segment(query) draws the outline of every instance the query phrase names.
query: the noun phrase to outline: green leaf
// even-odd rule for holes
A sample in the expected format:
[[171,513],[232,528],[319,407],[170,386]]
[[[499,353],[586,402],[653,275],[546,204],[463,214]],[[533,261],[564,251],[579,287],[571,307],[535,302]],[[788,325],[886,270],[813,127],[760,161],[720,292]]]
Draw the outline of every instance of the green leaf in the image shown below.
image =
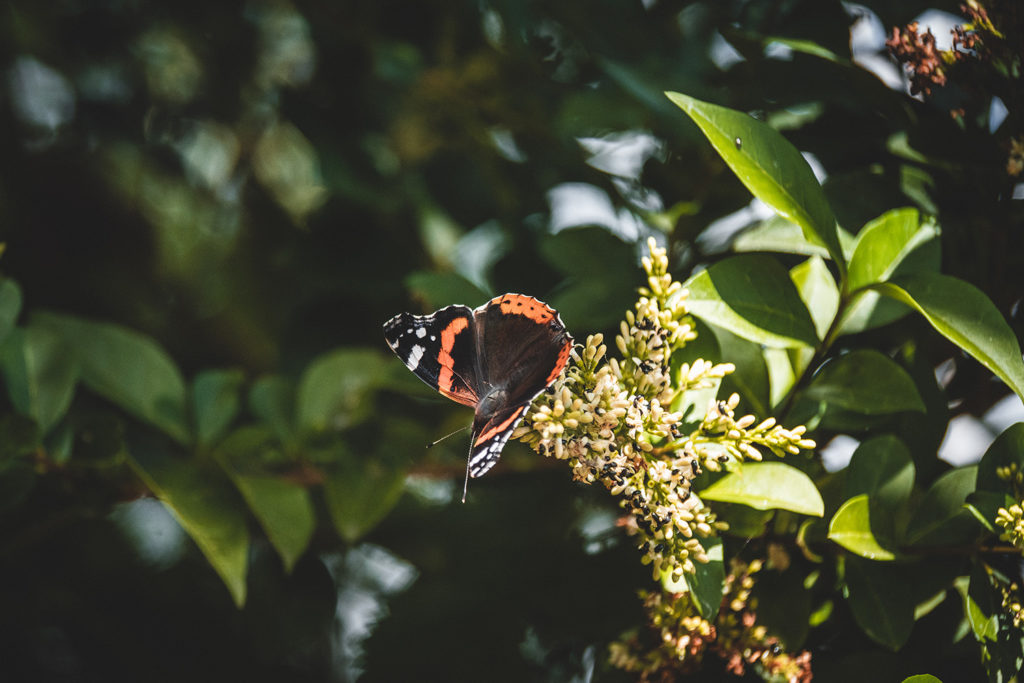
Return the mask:
[[762,255],[740,255],[718,262],[690,278],[683,286],[689,291],[687,303],[691,313],[711,324],[722,327],[744,338],[773,347],[817,346],[818,340],[814,323],[787,271],[773,258]]
[[110,401],[129,414],[158,428],[182,444],[190,443],[190,432],[186,415],[186,389],[184,380],[171,358],[152,338],[121,326],[53,313],[38,313],[33,317],[31,325],[47,329],[59,335],[78,361],[81,379],[91,390]]
[[9,413],[0,416],[0,471],[4,470],[13,463],[34,451],[40,444],[40,431],[35,421],[18,414]]
[[431,310],[454,304],[473,305],[484,301],[488,298],[486,293],[480,290],[477,286],[461,275],[451,272],[417,271],[405,277],[405,283],[413,298],[424,303]]
[[942,683],[942,681],[933,675],[929,674],[918,674],[907,677],[901,683]]
[[863,442],[858,446],[850,460],[844,483],[844,498],[849,499],[862,494],[868,495],[871,499],[880,501],[891,510],[905,501],[912,491],[915,474],[915,470],[909,450],[901,440],[891,435],[883,435]]
[[349,456],[341,459],[328,475],[325,484],[325,496],[332,522],[342,538],[350,543],[355,542],[383,520],[398,501],[404,489],[405,474],[403,470],[389,466],[377,458]]
[[14,328],[22,306],[22,292],[16,281],[8,278],[0,282],[0,342],[4,341]]
[[[708,334],[700,335],[695,341],[699,342],[704,336],[717,340],[718,352],[714,355],[697,356],[704,358],[727,358],[736,366],[737,370],[723,378],[721,384],[723,396],[735,392],[739,393],[752,414],[770,414],[769,377],[761,345],[739,337],[720,327],[716,327],[708,330]],[[700,406],[701,416],[707,406],[706,402]],[[689,342],[683,351],[689,351],[692,346]],[[680,354],[673,353],[672,357],[673,363]]]
[[886,561],[895,559],[896,555],[890,550],[881,545],[872,529],[868,494],[860,494],[846,501],[834,515],[829,525],[828,538],[850,551],[868,559]]
[[47,433],[65,415],[72,401],[78,377],[78,367],[74,356],[56,333],[31,323],[27,328],[15,330],[7,338],[2,350],[2,365],[8,393],[12,403],[17,411],[34,419],[43,433]]
[[193,386],[193,407],[195,416],[197,440],[200,445],[210,446],[221,437],[237,415],[240,408],[240,391],[244,378],[243,372],[236,370],[214,370],[201,373],[195,378]]
[[980,563],[976,563],[971,573],[969,583],[958,580],[955,584],[964,601],[964,612],[970,624],[976,639],[981,643],[997,640],[999,631],[998,612],[999,608],[993,599],[991,582],[986,571]]
[[797,288],[800,296],[811,316],[814,323],[818,338],[823,340],[839,309],[840,294],[837,286],[823,259],[817,256],[813,256],[790,270],[790,276]]
[[[829,252],[824,246],[807,241],[798,225],[780,216],[775,215],[744,231],[732,242],[732,250],[736,252],[775,252],[827,257]],[[844,255],[852,254],[855,241],[855,237],[840,227],[836,227]]]
[[808,241],[823,244],[842,272],[845,272],[845,263],[836,229],[836,221],[825,195],[810,167],[797,149],[775,130],[744,113],[697,100],[679,93],[667,92],[668,98],[687,113],[701,129],[712,145],[752,194],[784,217],[799,225]]
[[1016,502],[1007,494],[978,490],[969,494],[965,503],[964,507],[974,518],[980,524],[990,533],[999,534],[1002,530],[996,528],[994,521],[997,517],[999,508],[1007,508]]
[[382,384],[388,373],[388,359],[380,352],[370,349],[351,349],[345,348],[324,354],[315,359],[303,373],[297,392],[296,417],[300,430],[312,431],[342,430],[357,424],[369,416],[372,407],[368,398],[371,391]]
[[804,472],[783,463],[773,462],[760,463],[744,463],[739,471],[728,474],[701,492],[701,498],[723,502],[740,503],[760,510],[783,509],[803,514],[821,517],[824,512],[824,505],[821,497],[813,482]]
[[953,277],[930,273],[919,273],[911,276],[898,278],[890,282],[872,285],[877,290],[918,310],[934,328],[972,356],[1005,382],[1019,396],[1024,397],[1024,362],[1021,357],[1021,349],[1014,333],[991,301],[973,285]]
[[1019,422],[1010,426],[999,435],[988,448],[978,464],[977,489],[994,492],[1012,492],[1011,485],[996,474],[997,469],[1016,464],[1020,470],[1024,471],[1024,422]]
[[198,466],[195,462],[156,454],[150,451],[145,458],[129,456],[129,463],[142,481],[164,504],[194,541],[226,585],[236,605],[242,607],[246,598],[246,579],[250,538],[242,503],[228,481],[219,470]]
[[848,410],[869,415],[887,414],[904,411],[925,411],[925,406],[911,378],[904,369],[882,353],[869,349],[860,349],[834,358],[820,369],[805,392],[805,397]]
[[295,430],[293,423],[295,412],[295,388],[287,378],[277,375],[267,375],[257,380],[249,391],[249,410],[271,428],[282,443],[289,444],[294,440]]
[[905,258],[922,244],[937,237],[938,230],[933,221],[921,222],[917,208],[903,208],[890,211],[867,224],[858,234],[848,273],[848,289],[853,291],[870,284],[887,280]]
[[911,519],[906,532],[906,541],[913,545],[947,545],[973,540],[977,537],[979,529],[971,514],[963,508],[968,495],[975,490],[978,466],[971,466],[954,469],[944,474],[935,481],[922,500]]
[[769,400],[770,404],[773,408],[777,406],[788,396],[796,381],[797,377],[790,356],[785,349],[769,348],[764,348],[762,353],[769,378],[770,395]]
[[848,602],[856,622],[869,637],[893,651],[899,650],[907,641],[913,629],[916,604],[916,592],[910,583],[912,579],[901,567],[877,563],[850,557],[845,563],[845,579],[849,591]]
[[243,427],[227,437],[217,449],[217,458],[226,473],[240,493],[282,560],[285,569],[289,574],[308,546],[316,525],[315,512],[308,492],[304,486],[281,477],[243,469],[244,464],[253,464],[265,460],[261,451],[276,448],[271,431],[261,427]]
[[695,571],[692,575],[684,573],[678,581],[673,580],[669,571],[662,574],[662,585],[667,592],[690,592],[701,616],[708,621],[714,621],[719,611],[725,590],[724,547],[722,540],[717,537],[709,537],[701,540],[710,561],[706,563],[695,563]]

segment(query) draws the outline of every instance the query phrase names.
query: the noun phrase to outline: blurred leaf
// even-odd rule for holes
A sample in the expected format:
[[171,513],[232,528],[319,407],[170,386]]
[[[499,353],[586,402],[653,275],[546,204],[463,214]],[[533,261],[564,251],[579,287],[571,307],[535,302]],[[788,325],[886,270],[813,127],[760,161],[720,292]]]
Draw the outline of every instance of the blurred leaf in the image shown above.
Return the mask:
[[26,417],[15,414],[0,415],[0,470],[4,469],[17,459],[32,452],[38,447],[40,440],[40,431],[35,421]]
[[390,466],[378,458],[349,456],[341,458],[329,473],[325,482],[325,496],[332,522],[342,538],[352,544],[372,529],[388,514],[398,501],[404,489],[405,470]]
[[952,277],[935,274],[919,273],[911,276],[898,278],[891,282],[872,285],[875,289],[918,310],[936,330],[967,352],[1004,381],[1019,396],[1024,397],[1024,363],[1016,337],[1000,313],[986,295],[969,283]]
[[237,415],[240,408],[240,391],[245,375],[239,370],[213,370],[200,373],[195,379],[193,385],[193,407],[195,415],[197,442],[201,445],[209,446],[219,439]]
[[372,390],[380,386],[387,377],[388,361],[382,353],[371,349],[343,348],[321,355],[312,362],[303,373],[297,392],[296,411],[296,421],[301,431],[339,431],[359,423],[370,415],[372,406],[368,398]]
[[[776,252],[828,257],[828,251],[823,245],[810,242],[806,239],[800,226],[780,216],[775,215],[742,232],[732,243],[732,249],[737,252]],[[837,225],[837,232],[844,254],[852,255],[856,237]]]
[[790,270],[790,275],[814,323],[818,339],[824,339],[839,309],[840,293],[832,276],[822,258],[818,256],[813,256]]
[[282,443],[289,444],[294,439],[295,429],[293,422],[295,411],[295,389],[290,380],[280,375],[266,375],[254,382],[249,392],[249,408],[252,413],[270,427]]
[[190,432],[186,418],[185,382],[174,362],[152,338],[118,325],[96,322],[71,316],[47,312],[34,314],[30,327],[46,328],[59,335],[78,361],[82,381],[93,391],[112,402],[127,413],[157,427],[182,444],[190,442]]
[[796,148],[774,129],[742,112],[700,101],[679,93],[667,92],[669,99],[686,112],[702,130],[713,146],[752,194],[784,217],[801,226],[807,240],[823,244],[843,274],[845,263],[836,229],[836,221],[823,191],[809,166]]
[[819,370],[804,393],[806,397],[845,409],[870,415],[885,414],[906,411],[924,412],[925,406],[911,378],[903,368],[882,353],[871,349],[860,349],[834,358]]
[[1016,464],[1020,470],[1024,472],[1024,422],[1018,422],[1005,429],[993,442],[986,451],[978,464],[977,489],[994,492],[1012,492],[1010,483],[1000,478],[996,473],[997,469],[1010,466]]
[[16,410],[33,418],[43,433],[47,433],[66,413],[72,401],[78,377],[78,367],[73,354],[55,332],[31,323],[27,328],[15,330],[8,338],[2,349],[2,365],[8,394]]
[[892,566],[851,557],[845,563],[845,579],[849,590],[848,603],[856,621],[863,631],[872,639],[893,651],[899,650],[909,638],[914,625],[914,613],[916,605],[916,592],[908,582],[908,578],[899,566],[889,570]]
[[906,532],[907,542],[914,545],[948,545],[975,540],[980,530],[972,515],[963,507],[968,495],[974,491],[977,477],[978,466],[971,466],[954,469],[946,473],[934,482],[920,503],[911,519]]
[[[35,487],[37,476],[33,465],[28,462],[17,462],[15,463],[0,463],[0,515],[19,508],[28,498]],[[18,510],[18,515],[24,515],[24,510]]]
[[829,525],[828,538],[854,553],[863,557],[874,560],[893,560],[896,556],[893,552],[880,544],[872,528],[868,495],[860,494],[846,501],[834,515]]
[[789,347],[802,345],[814,348],[818,342],[814,323],[787,271],[773,258],[761,255],[739,255],[719,262],[691,277],[683,286],[689,291],[687,303],[691,313],[707,322],[724,328],[741,337],[773,347]]
[[930,674],[918,674],[905,678],[901,683],[942,683],[942,681],[936,677]]
[[0,280],[0,342],[3,342],[14,328],[22,306],[22,294],[19,285],[12,279]]
[[262,460],[259,451],[270,446],[267,442],[271,434],[262,428],[244,427],[232,433],[217,450],[218,458],[228,476],[239,491],[282,560],[285,569],[289,574],[308,546],[316,525],[315,512],[308,492],[304,486],[278,476],[251,473],[234,463]]
[[406,286],[415,300],[423,302],[426,309],[434,310],[450,305],[456,304],[474,306],[488,299],[488,294],[461,275],[450,272],[418,271],[408,275],[405,279]]
[[246,579],[250,538],[242,503],[228,481],[219,470],[199,466],[196,462],[157,454],[151,451],[144,457],[129,457],[129,463],[148,488],[163,502],[200,549],[224,582],[237,606],[242,608],[246,599]]
[[804,472],[783,463],[771,462],[749,462],[743,464],[739,471],[728,474],[701,492],[702,499],[744,504],[759,510],[784,509],[803,514],[821,517],[824,512],[824,505],[821,497],[813,482]]
[[890,211],[864,226],[858,234],[848,273],[848,288],[852,291],[870,284],[887,280],[906,257],[923,243],[937,237],[939,231],[932,221],[922,222],[916,208],[903,208]]

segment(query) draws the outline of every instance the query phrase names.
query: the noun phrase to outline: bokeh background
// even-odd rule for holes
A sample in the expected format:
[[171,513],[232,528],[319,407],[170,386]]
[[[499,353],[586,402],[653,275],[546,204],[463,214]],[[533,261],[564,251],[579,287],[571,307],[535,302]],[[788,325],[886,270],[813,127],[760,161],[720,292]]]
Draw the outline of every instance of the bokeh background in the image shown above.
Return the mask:
[[[329,423],[250,458],[307,491],[316,522],[290,574],[253,519],[245,606],[239,610],[217,572],[137,472],[150,452],[202,459],[204,450],[169,446],[126,408],[80,386],[64,416],[22,462],[0,472],[0,679],[13,681],[230,680],[616,680],[605,664],[608,642],[641,620],[635,590],[650,581],[601,493],[572,484],[566,470],[513,442],[496,470],[471,485],[468,503],[458,503],[467,437],[460,434],[425,452],[424,444],[470,422],[470,412],[431,394],[386,351],[380,325],[393,314],[461,303],[474,306],[506,290],[534,295],[557,307],[575,338],[615,329],[642,281],[638,258],[649,235],[668,245],[678,278],[726,253],[739,230],[769,218],[663,91],[674,90],[752,113],[781,130],[811,161],[843,226],[852,230],[891,207],[913,205],[940,218],[947,271],[980,286],[1006,313],[1020,297],[1020,186],[1006,172],[1005,120],[1021,114],[1020,104],[962,91],[947,95],[966,111],[960,122],[949,116],[949,102],[909,98],[905,76],[883,46],[891,29],[922,16],[946,45],[956,2],[777,0],[302,2],[162,2],[155,0],[6,0],[0,10],[0,270],[21,288],[20,324],[50,311],[131,328],[156,342],[187,382],[210,370],[231,370],[242,398],[232,426],[272,423],[260,395],[289,396],[289,387],[336,382],[348,404]],[[854,679],[892,664],[855,631],[816,629],[806,644],[821,680]],[[1000,395],[981,368],[960,373],[950,391],[964,414],[983,414]],[[975,649],[936,649],[917,631],[904,657],[937,658],[976,674]],[[817,45],[839,59],[813,55]]]

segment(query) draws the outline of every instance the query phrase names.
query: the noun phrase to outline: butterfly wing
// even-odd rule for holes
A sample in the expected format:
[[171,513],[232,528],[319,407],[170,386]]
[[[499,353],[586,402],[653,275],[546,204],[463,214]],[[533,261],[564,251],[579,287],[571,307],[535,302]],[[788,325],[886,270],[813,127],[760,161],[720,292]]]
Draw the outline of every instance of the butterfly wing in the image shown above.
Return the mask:
[[478,365],[475,357],[477,346],[473,310],[465,306],[449,306],[425,317],[402,312],[384,324],[384,332],[387,343],[400,359],[424,382],[450,399],[467,406],[476,407],[479,401]]
[[573,342],[555,310],[536,299],[516,293],[495,298],[474,312],[482,397],[476,408],[469,465],[470,476],[479,477],[496,464],[502,449],[535,397],[554,382],[566,366]]

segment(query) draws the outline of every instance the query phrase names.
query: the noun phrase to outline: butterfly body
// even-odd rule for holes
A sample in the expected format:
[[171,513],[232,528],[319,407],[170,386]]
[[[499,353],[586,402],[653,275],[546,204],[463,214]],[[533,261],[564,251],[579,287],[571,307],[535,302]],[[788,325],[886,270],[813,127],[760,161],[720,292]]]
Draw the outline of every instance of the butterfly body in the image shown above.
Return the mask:
[[450,306],[424,316],[402,313],[385,323],[384,330],[387,344],[420,379],[451,400],[475,408],[467,477],[479,477],[496,464],[503,448],[534,398],[552,384],[566,367],[573,341],[555,310],[535,298],[518,294],[504,294],[475,309],[464,306]]

